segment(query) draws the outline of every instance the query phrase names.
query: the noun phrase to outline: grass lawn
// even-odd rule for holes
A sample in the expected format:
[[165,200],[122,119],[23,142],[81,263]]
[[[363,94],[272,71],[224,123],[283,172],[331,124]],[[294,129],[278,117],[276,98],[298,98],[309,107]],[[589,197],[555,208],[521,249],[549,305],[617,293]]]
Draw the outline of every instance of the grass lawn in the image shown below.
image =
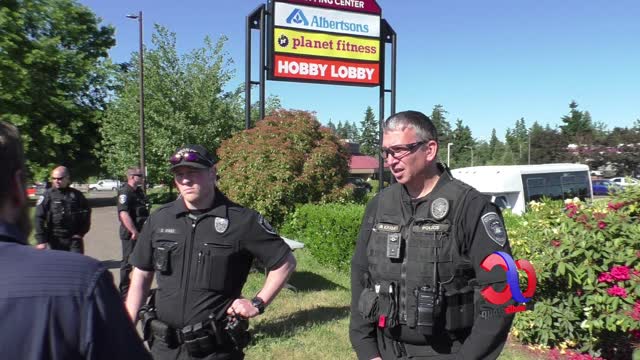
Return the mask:
[[[357,359],[348,339],[348,329],[350,310],[350,280],[348,272],[340,272],[318,264],[305,249],[294,252],[298,262],[297,271],[293,274],[290,283],[297,287],[298,291],[283,290],[263,315],[259,316],[251,321],[254,337],[251,345],[245,350],[248,360],[271,359]],[[518,344],[509,344],[498,359],[505,360],[530,360],[538,358],[526,353]],[[245,297],[252,297],[259,291],[265,276],[260,273],[251,273],[243,291]]]

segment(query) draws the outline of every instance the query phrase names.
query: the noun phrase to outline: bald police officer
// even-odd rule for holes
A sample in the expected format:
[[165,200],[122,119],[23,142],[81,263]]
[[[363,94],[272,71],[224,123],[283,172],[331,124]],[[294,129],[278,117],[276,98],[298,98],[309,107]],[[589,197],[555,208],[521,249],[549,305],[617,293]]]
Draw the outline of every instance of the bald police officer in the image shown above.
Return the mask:
[[[181,195],[179,199],[161,207],[151,215],[144,227],[130,260],[134,268],[126,305],[131,319],[137,321],[138,312],[147,296],[154,274],[158,276],[155,303],[141,311],[145,335],[155,359],[243,359],[242,349],[246,344],[246,319],[260,315],[285,284],[289,276],[295,269],[296,263],[289,247],[260,214],[253,210],[241,207],[228,199],[216,186],[216,173],[214,158],[203,146],[189,145],[177,150],[170,160],[175,183]],[[240,295],[254,258],[258,259],[269,271],[262,289],[251,299]]]
[[91,210],[87,200],[81,192],[76,189],[70,187],[71,182],[69,170],[63,166],[58,166],[51,172],[52,187],[39,197],[36,206],[35,221],[36,229],[35,238],[38,243],[37,248],[44,249],[48,243],[51,249],[75,252],[83,254],[84,250],[83,238],[90,228]]
[[118,201],[117,205],[118,217],[120,222],[119,235],[121,240],[123,257],[121,262],[120,271],[120,277],[119,290],[124,300],[127,294],[130,282],[130,275],[132,268],[128,261],[140,232],[144,223],[148,217],[150,205],[148,200],[142,188],[144,182],[142,170],[137,167],[131,167],[126,171],[127,182],[118,189]]
[[506,284],[505,271],[485,272],[480,263],[495,251],[511,253],[500,210],[478,191],[452,177],[448,169],[437,162],[438,143],[436,129],[428,117],[417,111],[405,111],[392,116],[384,122],[382,154],[397,182],[377,195],[366,208],[352,261],[351,277],[352,293],[350,332],[351,343],[359,359],[496,359],[505,343],[513,316],[506,314],[506,309],[485,301],[478,291],[491,285],[501,290]]

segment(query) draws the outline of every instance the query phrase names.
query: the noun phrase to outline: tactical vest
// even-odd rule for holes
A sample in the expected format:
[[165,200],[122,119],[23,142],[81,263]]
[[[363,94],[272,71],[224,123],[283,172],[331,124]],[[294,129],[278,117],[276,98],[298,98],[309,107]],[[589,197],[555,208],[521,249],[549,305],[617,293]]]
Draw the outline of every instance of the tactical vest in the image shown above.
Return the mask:
[[82,208],[80,203],[80,199],[74,191],[49,190],[45,194],[49,199],[49,228],[52,235],[58,238],[67,238],[78,232],[78,231],[87,220],[87,210]]
[[[421,344],[425,343],[425,335],[416,328],[419,323],[419,303],[422,295],[422,300],[433,301],[433,333],[444,330],[452,331],[471,327],[473,323],[473,288],[468,285],[472,272],[471,263],[460,254],[457,230],[465,198],[472,188],[462,182],[451,179],[431,193],[408,214],[404,216],[401,208],[403,187],[397,183],[381,193],[372,231],[368,242],[367,253],[369,266],[370,286],[378,295],[378,309],[386,308],[383,314],[378,313],[378,327],[383,328],[386,335],[408,343]],[[392,302],[391,311],[385,302]],[[425,293],[434,295],[432,300]],[[446,172],[441,176],[449,176]]]
[[136,194],[135,199],[134,206],[133,204],[134,222],[137,230],[141,231],[143,225],[149,216],[149,211],[150,205],[147,198],[144,194],[141,189],[136,189],[134,193]]

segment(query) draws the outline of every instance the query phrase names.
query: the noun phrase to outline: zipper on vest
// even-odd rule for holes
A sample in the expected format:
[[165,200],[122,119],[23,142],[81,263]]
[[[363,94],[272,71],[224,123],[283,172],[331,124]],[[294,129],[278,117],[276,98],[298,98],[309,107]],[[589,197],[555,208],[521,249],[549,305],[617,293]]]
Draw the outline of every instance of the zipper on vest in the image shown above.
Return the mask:
[[407,288],[406,284],[407,270],[408,255],[410,236],[410,231],[411,225],[413,221],[413,214],[415,213],[415,209],[411,208],[413,212],[407,222],[403,226],[402,235],[405,240],[405,256],[404,256],[401,268],[400,291],[399,290],[400,304],[400,315],[399,317],[401,321],[407,322]]
[[185,323],[185,319],[187,303],[187,299],[189,291],[189,284],[190,274],[192,255],[192,248],[195,241],[195,234],[197,222],[198,218],[190,214],[187,216],[191,221],[191,237],[190,241],[185,244],[185,250],[187,253],[188,260],[185,265],[186,265],[186,276],[184,292],[183,299],[183,308],[182,310],[183,318],[182,322]]

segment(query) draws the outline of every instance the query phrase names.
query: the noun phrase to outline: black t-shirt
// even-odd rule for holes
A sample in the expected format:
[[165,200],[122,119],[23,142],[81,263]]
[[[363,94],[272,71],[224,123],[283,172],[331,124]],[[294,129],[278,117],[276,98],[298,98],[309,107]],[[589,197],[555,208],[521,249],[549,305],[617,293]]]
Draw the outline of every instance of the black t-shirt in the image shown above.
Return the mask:
[[190,213],[181,198],[160,208],[148,219],[130,259],[131,265],[146,271],[155,271],[158,285],[156,304],[158,318],[174,327],[179,328],[205,320],[213,312],[219,320],[223,318],[226,310],[233,300],[239,297],[255,257],[270,270],[281,264],[291,251],[287,244],[275,232],[262,216],[254,210],[244,208],[232,202],[216,189],[215,201],[212,208],[201,214]]
[[[126,211],[130,216],[138,231],[140,231],[144,222],[148,216],[148,210],[147,206],[148,202],[146,196],[140,187],[134,189],[127,183],[126,183],[118,189],[118,195],[117,205],[118,219],[121,211]],[[120,222],[119,234],[121,239],[126,240],[130,239],[131,235],[125,226]]]

